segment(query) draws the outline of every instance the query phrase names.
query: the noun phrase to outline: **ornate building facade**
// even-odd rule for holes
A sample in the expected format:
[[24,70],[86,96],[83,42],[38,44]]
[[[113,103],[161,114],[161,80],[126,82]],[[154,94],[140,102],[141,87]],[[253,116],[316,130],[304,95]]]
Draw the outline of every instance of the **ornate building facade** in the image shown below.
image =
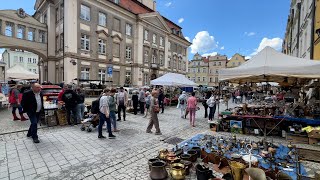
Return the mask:
[[[188,63],[188,54],[187,49],[191,44],[183,37],[182,28],[159,14],[156,10],[156,3],[152,0],[41,0],[37,0],[35,6],[36,14],[35,12],[34,17],[48,26],[48,58],[43,64],[43,78],[53,82],[72,82],[86,80],[112,81],[114,86],[120,86],[124,85],[135,86],[148,85],[151,80],[160,76],[168,72],[173,72],[186,74]],[[109,69],[113,76],[107,76]]]

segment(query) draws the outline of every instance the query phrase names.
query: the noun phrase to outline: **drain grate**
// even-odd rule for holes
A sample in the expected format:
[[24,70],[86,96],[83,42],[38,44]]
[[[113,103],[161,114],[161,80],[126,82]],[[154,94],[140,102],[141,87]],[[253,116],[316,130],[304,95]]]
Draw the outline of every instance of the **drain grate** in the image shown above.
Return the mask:
[[174,144],[179,144],[181,142],[185,140],[177,137],[172,137],[170,138],[169,138],[163,141],[166,143],[176,145]]
[[136,135],[142,133],[138,130],[134,129],[121,129],[120,132],[120,134],[128,136]]

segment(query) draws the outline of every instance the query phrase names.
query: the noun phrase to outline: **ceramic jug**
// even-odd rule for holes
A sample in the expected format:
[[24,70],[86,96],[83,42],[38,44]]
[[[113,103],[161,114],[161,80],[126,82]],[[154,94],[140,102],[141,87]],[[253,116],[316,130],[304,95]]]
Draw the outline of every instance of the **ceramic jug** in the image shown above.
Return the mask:
[[162,180],[167,178],[168,176],[168,174],[165,167],[166,165],[167,164],[163,161],[156,161],[152,163],[151,167],[150,178],[153,180]]

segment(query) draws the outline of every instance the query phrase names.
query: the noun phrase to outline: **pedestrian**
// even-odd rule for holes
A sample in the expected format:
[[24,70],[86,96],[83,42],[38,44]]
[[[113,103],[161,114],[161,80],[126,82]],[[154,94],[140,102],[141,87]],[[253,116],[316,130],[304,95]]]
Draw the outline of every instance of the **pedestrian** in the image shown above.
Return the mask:
[[144,114],[145,104],[145,89],[143,88],[142,87],[139,93],[139,103],[140,113],[143,114]]
[[186,110],[187,100],[187,96],[185,91],[183,91],[181,95],[180,95],[178,99],[178,103],[177,108],[180,108],[180,114],[181,118],[186,118]]
[[67,90],[68,89],[68,85],[66,84],[64,84],[62,90],[59,92],[58,97],[58,101],[62,101],[62,97],[66,89]]
[[208,102],[206,102],[209,108],[209,121],[212,121],[214,119],[214,115],[216,110],[216,104],[217,102],[215,98],[215,95],[212,93],[211,97],[206,101]]
[[68,124],[70,125],[72,124],[70,120],[71,120],[71,115],[73,118],[73,124],[76,125],[77,123],[77,107],[78,95],[73,91],[72,86],[70,83],[68,86],[67,84],[67,88],[64,92],[62,96],[62,101],[64,102],[66,110]]
[[132,97],[132,103],[133,107],[134,115],[137,115],[139,101],[138,98],[138,92],[136,91],[134,91]]
[[149,91],[147,91],[146,94],[146,102],[145,109],[145,113],[144,117],[147,117],[150,107],[151,101],[151,95]]
[[121,121],[121,109],[123,112],[123,120],[126,121],[126,107],[128,103],[128,96],[126,92],[125,92],[123,87],[120,87],[120,89],[117,96],[118,113],[118,120],[116,121]]
[[39,83],[34,83],[32,86],[32,90],[26,91],[23,95],[21,103],[24,112],[26,112],[30,120],[31,124],[28,131],[27,136],[28,137],[32,137],[34,143],[38,143],[40,142],[37,134],[37,124],[40,119],[40,115],[42,111],[43,112],[44,109],[43,104],[43,95],[41,92],[41,87]]
[[164,113],[164,99],[165,97],[162,89],[160,89],[158,99],[160,109],[162,110],[161,113]]
[[153,125],[154,126],[156,130],[155,135],[162,135],[161,131],[160,130],[159,125],[158,114],[160,110],[159,105],[157,101],[158,101],[158,92],[157,90],[153,90],[151,94],[150,112],[151,116],[149,122],[146,132],[147,133],[152,133],[151,129],[152,129]]
[[192,92],[192,96],[188,98],[187,102],[187,106],[190,116],[190,125],[194,127],[195,127],[195,117],[197,105],[197,100],[195,96],[195,92]]
[[85,103],[85,96],[80,87],[77,87],[76,91],[77,97],[78,98],[76,107],[77,111],[77,124],[80,124],[83,119],[84,115],[85,106],[84,101]]
[[117,137],[112,134],[111,126],[110,113],[109,104],[109,100],[108,96],[110,92],[110,90],[109,89],[105,89],[103,92],[103,94],[100,99],[99,104],[99,119],[98,134],[98,138],[106,138],[106,137],[102,135],[102,127],[104,124],[105,121],[107,124],[107,130],[109,135],[109,139],[113,139]]
[[206,102],[211,96],[211,91],[209,91],[205,93],[203,97],[202,105],[204,106],[205,112],[204,118],[207,118],[208,116],[208,106]]
[[[29,120],[23,116],[23,110],[21,104],[22,95],[23,95],[21,91],[22,87],[21,83],[13,87],[9,93],[9,102],[12,108],[12,112],[13,118],[14,121],[19,120],[24,121]],[[16,114],[16,110],[18,109],[20,115],[20,119]]]
[[113,132],[118,132],[119,130],[118,131],[117,126],[116,111],[117,111],[116,108],[116,100],[114,96],[115,96],[116,91],[117,90],[113,88],[113,90],[112,88],[108,97],[109,107],[109,112],[110,112],[109,114],[111,123],[113,126]]

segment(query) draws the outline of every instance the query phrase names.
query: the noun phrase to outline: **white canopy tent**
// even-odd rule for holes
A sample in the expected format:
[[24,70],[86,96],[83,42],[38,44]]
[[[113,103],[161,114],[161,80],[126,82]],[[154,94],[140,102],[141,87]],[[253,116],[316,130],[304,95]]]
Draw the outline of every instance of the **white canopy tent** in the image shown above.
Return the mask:
[[188,87],[194,87],[198,85],[184,76],[185,75],[174,73],[168,73],[158,78],[151,81],[150,84],[153,85],[171,86]]
[[238,67],[227,69],[223,69],[219,71],[219,81],[228,81],[233,83],[254,82],[283,82],[285,78],[296,78],[313,79],[320,78],[320,61],[316,61],[310,60],[289,56],[277,51],[270,47],[266,47],[260,52],[251,59]]
[[16,65],[10,68],[6,71],[7,77],[7,79],[15,79],[24,80],[35,79],[39,79],[39,74],[34,73],[27,70],[23,67],[19,65]]

